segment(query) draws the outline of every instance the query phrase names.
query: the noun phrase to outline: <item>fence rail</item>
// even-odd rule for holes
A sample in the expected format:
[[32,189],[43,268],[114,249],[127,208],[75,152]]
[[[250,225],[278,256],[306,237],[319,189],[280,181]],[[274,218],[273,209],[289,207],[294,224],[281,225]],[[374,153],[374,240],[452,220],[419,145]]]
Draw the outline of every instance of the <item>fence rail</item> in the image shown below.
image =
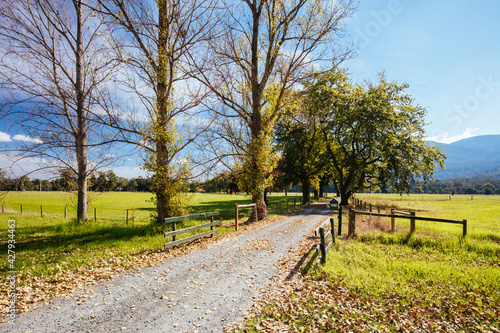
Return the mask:
[[[438,218],[427,217],[423,217],[415,216],[415,212],[408,212],[393,210],[390,211],[394,213],[396,212],[399,214],[389,214],[370,212],[358,210],[350,210],[350,218],[349,225],[351,225],[351,212],[353,212],[353,219],[355,219],[355,214],[356,214],[385,217],[389,217],[392,219],[398,218],[405,219],[409,219],[411,224],[410,225],[410,233],[415,232],[415,221],[419,220],[420,221],[438,222],[456,224],[461,224],[463,227],[463,237],[467,236],[467,220],[457,220]],[[392,226],[391,227],[392,231],[394,231],[393,223],[391,222]]]
[[[219,211],[210,212],[176,217],[169,218],[165,218],[165,224],[172,224],[172,228],[173,230],[164,234],[164,238],[172,237],[172,241],[164,244],[164,249],[171,247],[181,244],[189,242],[207,236],[211,236],[215,233],[219,232],[219,229],[214,229],[214,226],[219,225],[220,221],[213,222],[213,217],[219,215]],[[185,228],[177,230],[176,225],[177,222],[181,222],[187,220],[192,220],[201,218],[206,220],[209,216],[211,222],[195,226]],[[181,234],[190,232],[202,229],[210,226],[210,230],[205,232],[188,237],[176,241],[176,236]]]
[[249,204],[239,204],[235,203],[235,231],[239,230],[238,229],[238,209],[241,208],[251,207],[255,207],[255,213],[256,221],[258,221],[258,215],[257,206],[255,203]]

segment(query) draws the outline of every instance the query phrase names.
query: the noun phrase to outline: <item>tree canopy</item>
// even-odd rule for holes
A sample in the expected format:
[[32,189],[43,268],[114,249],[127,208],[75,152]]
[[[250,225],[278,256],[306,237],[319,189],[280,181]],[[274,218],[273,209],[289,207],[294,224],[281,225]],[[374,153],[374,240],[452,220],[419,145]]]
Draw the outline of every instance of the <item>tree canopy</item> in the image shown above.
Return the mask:
[[366,189],[387,191],[389,185],[397,193],[408,192],[415,181],[420,179],[426,182],[431,180],[437,165],[443,167],[444,155],[435,147],[430,146],[425,142],[424,121],[426,110],[415,103],[411,97],[404,92],[408,85],[387,81],[383,72],[379,77],[379,82],[354,83],[348,77],[345,71],[333,70],[316,75],[314,79],[306,83],[303,93],[309,107],[310,115],[321,119],[320,127],[323,134],[326,151],[336,187],[344,206],[353,193]]

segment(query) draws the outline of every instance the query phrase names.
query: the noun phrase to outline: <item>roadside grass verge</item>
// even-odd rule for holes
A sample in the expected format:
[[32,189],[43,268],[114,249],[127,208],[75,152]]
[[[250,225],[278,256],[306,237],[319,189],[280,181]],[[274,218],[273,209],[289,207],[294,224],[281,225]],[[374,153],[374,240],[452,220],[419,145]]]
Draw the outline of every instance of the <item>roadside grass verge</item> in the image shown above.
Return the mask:
[[[416,196],[391,202],[388,198],[402,199],[398,196],[388,195],[379,200],[402,209],[421,208],[416,215],[457,219],[465,218],[478,228],[462,239],[460,229],[453,225],[435,223],[433,227],[419,225],[417,220],[417,233],[409,237],[405,228],[409,223],[405,220],[399,224],[401,232],[391,234],[379,232],[380,221],[370,223],[358,221],[362,226],[356,239],[348,240],[340,236],[327,257],[327,264],[317,267],[296,281],[284,281],[267,291],[263,301],[256,303],[255,309],[239,332],[273,332],[277,331],[306,332],[500,332],[500,234],[500,207],[498,198],[474,197],[475,204],[468,204],[466,197],[459,201],[456,196],[451,199],[458,202],[451,205],[448,196],[418,196],[424,200],[417,200]],[[373,204],[380,204],[371,197],[362,199]]]
[[336,247],[328,254],[326,266],[318,267],[297,281],[291,282],[284,281],[266,293],[266,300],[256,306],[256,311],[238,332],[273,332],[280,331],[303,332],[500,332],[500,264],[499,259],[500,249],[497,244],[483,244],[479,247],[471,240],[462,241],[456,238],[436,239],[428,236],[418,237],[397,233],[392,235],[370,234],[362,235],[355,240],[337,240]]

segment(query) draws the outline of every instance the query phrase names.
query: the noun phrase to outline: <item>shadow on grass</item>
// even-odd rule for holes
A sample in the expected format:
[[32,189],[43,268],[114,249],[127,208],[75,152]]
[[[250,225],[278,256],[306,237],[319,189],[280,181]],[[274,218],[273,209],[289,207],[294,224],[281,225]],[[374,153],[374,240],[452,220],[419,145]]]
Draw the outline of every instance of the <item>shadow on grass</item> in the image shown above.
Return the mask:
[[470,241],[466,236],[465,238],[461,237],[457,239],[456,237],[437,238],[430,236],[424,237],[420,237],[404,233],[406,234],[393,234],[389,235],[385,234],[366,234],[358,237],[358,241],[370,244],[378,243],[384,245],[402,245],[416,250],[420,250],[426,248],[431,248],[443,253],[447,253],[459,251],[472,252],[494,258],[500,256],[500,248],[496,242],[497,237],[492,235],[494,239],[483,238],[484,242]]
[[[139,208],[135,208],[136,211],[143,211],[156,212],[157,208],[155,207],[141,207]],[[131,209],[128,210],[131,211]]]
[[92,244],[98,247],[110,242],[117,241],[129,241],[134,238],[158,234],[164,229],[168,229],[161,226],[147,225],[134,228],[114,226],[106,226],[96,225],[91,223],[75,225],[75,222],[69,222],[64,224],[49,228],[52,235],[35,236],[23,234],[19,242],[19,252],[21,253],[26,250],[33,251],[47,251],[54,250],[57,252],[67,248],[74,248],[81,247],[87,244]]
[[[317,246],[316,244],[311,246],[311,247],[301,258],[294,267],[289,273],[285,279],[285,281],[290,281],[293,277],[299,273],[303,274],[307,274],[312,267],[317,264],[317,259],[319,255],[317,251],[316,250]],[[301,269],[301,268],[308,259],[307,263],[302,270]],[[311,237],[315,239],[317,238],[315,237]]]

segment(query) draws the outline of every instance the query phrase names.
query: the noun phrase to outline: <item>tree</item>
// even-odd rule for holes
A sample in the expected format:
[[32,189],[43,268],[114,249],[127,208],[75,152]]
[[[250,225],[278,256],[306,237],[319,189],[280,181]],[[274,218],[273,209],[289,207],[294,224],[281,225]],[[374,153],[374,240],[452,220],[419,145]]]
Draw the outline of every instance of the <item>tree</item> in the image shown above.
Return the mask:
[[188,182],[191,170],[183,152],[197,137],[199,132],[193,132],[194,126],[187,128],[187,122],[178,124],[179,119],[189,120],[189,111],[197,107],[204,96],[204,92],[188,82],[192,75],[190,68],[199,44],[210,36],[214,6],[214,0],[159,0],[155,1],[141,0],[101,0],[99,8],[101,13],[111,18],[114,24],[124,36],[118,35],[114,37],[117,56],[127,67],[128,71],[119,82],[129,91],[133,92],[144,109],[146,126],[135,131],[142,137],[136,143],[146,150],[144,168],[153,173],[154,189],[156,195],[157,219],[160,223],[167,217],[183,214],[187,203],[185,194],[188,190]]
[[77,177],[77,220],[87,220],[87,181],[93,168],[97,168],[108,162],[107,144],[113,141],[114,134],[101,121],[101,110],[96,108],[98,96],[106,89],[106,83],[117,64],[109,55],[110,47],[107,37],[109,33],[102,20],[88,6],[94,0],[24,0],[2,0],[0,7],[0,44],[4,51],[0,57],[0,79],[3,90],[0,113],[12,123],[14,128],[22,133],[18,136],[20,144],[7,149],[24,158],[36,158],[42,168],[65,168],[72,171]]
[[382,73],[378,83],[353,84],[343,71],[333,70],[326,73],[317,75],[315,80],[306,84],[307,97],[311,112],[319,115],[323,119],[322,130],[337,189],[341,197],[341,205],[347,205],[349,197],[355,192],[370,189],[374,190],[379,188],[384,192],[390,188],[397,193],[408,192],[418,178],[425,183],[431,180],[437,164],[443,167],[444,155],[437,147],[430,147],[425,140],[424,123],[425,109],[417,105],[409,95],[403,92],[409,85],[388,82]]
[[[253,203],[258,204],[259,220],[267,216],[267,209],[264,198],[265,189],[271,184],[270,176],[277,163],[278,157],[272,149],[272,133],[277,122],[284,112],[284,106],[292,89],[306,77],[313,66],[318,63],[340,62],[348,55],[348,51],[337,48],[336,38],[342,35],[344,19],[350,16],[354,10],[354,0],[343,0],[334,2],[325,0],[283,0],[279,1],[259,0],[243,0],[221,2],[224,19],[219,26],[221,38],[210,41],[208,51],[210,55],[209,59],[197,74],[197,78],[213,91],[218,101],[210,107],[214,116],[218,118],[211,144],[214,148],[215,157],[228,167],[239,172],[238,184],[240,189],[251,194]],[[234,161],[222,161],[230,157]],[[227,149],[223,154],[220,149]]]
[[[319,127],[318,119],[304,111],[308,109],[304,106],[299,106],[300,112],[294,112],[280,122],[276,129],[276,140],[283,157],[278,169],[282,173],[282,177],[286,184],[295,183],[300,183],[302,187],[302,204],[306,204],[310,203],[310,190],[311,184],[314,188],[316,194],[320,189],[320,185],[321,179],[326,172],[327,160],[325,154],[325,147],[323,139],[323,135]],[[296,103],[300,103],[300,98],[298,98]]]
[[487,195],[490,195],[495,194],[495,188],[492,184],[488,183],[484,185],[484,188],[483,193]]

